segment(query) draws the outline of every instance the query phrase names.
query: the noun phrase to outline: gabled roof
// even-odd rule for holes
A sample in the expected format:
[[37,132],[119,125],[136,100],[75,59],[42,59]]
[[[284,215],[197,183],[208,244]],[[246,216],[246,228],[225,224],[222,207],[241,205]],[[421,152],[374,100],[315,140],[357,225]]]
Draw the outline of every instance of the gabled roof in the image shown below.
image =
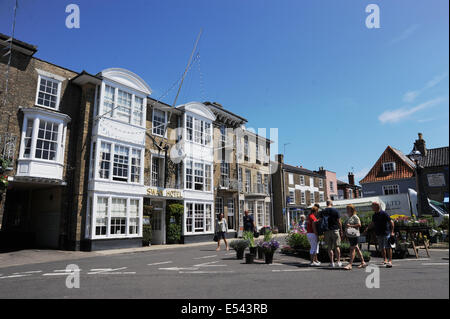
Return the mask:
[[[413,162],[405,155],[401,151],[390,146],[388,146],[382,154],[375,164],[364,178],[360,182],[360,184],[376,182],[392,180],[404,179],[408,179],[414,177],[414,172],[415,166]],[[396,169],[392,172],[383,172],[382,164],[387,162],[396,162]]]
[[298,167],[287,164],[281,163],[283,169],[289,172],[305,175],[315,177],[323,178],[323,175],[321,175],[312,171],[302,167]]
[[431,149],[427,149],[427,156],[424,156],[419,163],[421,166],[426,167],[444,166],[448,166],[449,164],[449,147],[447,146],[448,147],[443,147]]

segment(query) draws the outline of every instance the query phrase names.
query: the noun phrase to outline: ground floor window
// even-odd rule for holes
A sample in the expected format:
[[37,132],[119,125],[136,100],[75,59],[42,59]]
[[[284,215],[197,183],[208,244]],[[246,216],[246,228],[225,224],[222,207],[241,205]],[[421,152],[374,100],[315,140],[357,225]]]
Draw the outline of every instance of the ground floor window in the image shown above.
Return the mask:
[[229,199],[227,205],[227,219],[228,229],[233,230],[235,229],[235,214],[234,201],[233,199]]
[[128,236],[132,237],[141,235],[142,213],[142,207],[141,203],[142,199],[138,198],[134,198],[111,196],[104,195],[98,196],[93,195],[93,200],[91,205],[90,203],[90,210],[93,217],[89,216],[92,221],[92,231],[93,237],[100,237],[104,238],[120,236],[121,237]]
[[271,203],[269,202],[265,202],[265,226],[270,226],[271,224]]
[[258,201],[257,204],[257,213],[256,224],[259,228],[260,227],[264,226],[264,202],[260,201]]
[[213,225],[212,204],[208,203],[190,202],[185,202],[185,209],[186,210],[185,217],[185,233],[198,233],[213,232]]

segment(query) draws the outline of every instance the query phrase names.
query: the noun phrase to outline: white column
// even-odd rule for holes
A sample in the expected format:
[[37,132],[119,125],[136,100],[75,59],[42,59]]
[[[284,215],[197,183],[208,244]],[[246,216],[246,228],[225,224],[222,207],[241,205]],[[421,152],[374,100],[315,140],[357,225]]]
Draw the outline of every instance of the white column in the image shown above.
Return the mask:
[[33,125],[32,135],[31,139],[32,143],[31,142],[30,158],[35,158],[36,142],[38,135],[38,133],[40,122],[39,118],[36,117],[34,120]]
[[58,139],[57,158],[57,162],[61,163],[61,165],[64,161],[64,127],[63,123],[60,123],[58,126]]
[[20,147],[19,154],[19,158],[23,158],[24,151],[25,147],[25,143],[24,141],[26,133],[28,120],[28,118],[25,114],[23,121],[23,124],[22,131]]

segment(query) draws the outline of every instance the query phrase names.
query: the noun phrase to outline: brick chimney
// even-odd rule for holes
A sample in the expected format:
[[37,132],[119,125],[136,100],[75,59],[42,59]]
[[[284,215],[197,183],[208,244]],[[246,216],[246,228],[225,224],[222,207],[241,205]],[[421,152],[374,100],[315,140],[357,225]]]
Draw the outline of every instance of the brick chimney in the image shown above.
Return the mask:
[[355,185],[355,183],[354,174],[351,172],[349,172],[348,175],[348,181],[350,185]]
[[422,133],[418,133],[418,139],[415,141],[414,145],[417,150],[420,151],[423,156],[427,156],[426,142],[425,141],[423,138],[423,137]]
[[284,155],[282,154],[277,154],[276,157],[277,162],[280,163],[284,163]]

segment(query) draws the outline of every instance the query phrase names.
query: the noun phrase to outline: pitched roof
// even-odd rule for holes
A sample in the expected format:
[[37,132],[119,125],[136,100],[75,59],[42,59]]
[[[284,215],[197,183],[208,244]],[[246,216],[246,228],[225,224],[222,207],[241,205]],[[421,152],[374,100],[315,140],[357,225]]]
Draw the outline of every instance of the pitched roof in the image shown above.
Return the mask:
[[[415,166],[413,162],[405,155],[401,151],[391,147],[392,146],[388,146],[374,165],[368,173],[360,182],[360,184],[383,181],[391,180],[406,179],[414,177],[414,170]],[[396,169],[392,172],[384,172],[382,164],[388,162],[396,162]]]
[[449,147],[447,146],[448,147],[443,147],[431,149],[427,149],[427,156],[424,156],[419,163],[421,166],[426,167],[444,166],[448,166],[449,164]]
[[286,171],[295,173],[302,174],[310,176],[323,178],[323,175],[321,175],[312,171],[302,167],[298,167],[283,163],[282,166]]

